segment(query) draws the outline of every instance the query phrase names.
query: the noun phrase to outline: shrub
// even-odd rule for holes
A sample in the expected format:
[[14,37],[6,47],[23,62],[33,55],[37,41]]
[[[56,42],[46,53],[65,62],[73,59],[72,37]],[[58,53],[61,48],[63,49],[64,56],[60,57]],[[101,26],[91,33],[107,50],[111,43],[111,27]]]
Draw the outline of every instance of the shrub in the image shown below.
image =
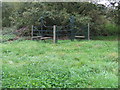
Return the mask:
[[118,25],[117,25],[113,23],[114,24],[110,23],[108,23],[104,25],[104,29],[106,34],[111,35],[117,35],[118,31]]

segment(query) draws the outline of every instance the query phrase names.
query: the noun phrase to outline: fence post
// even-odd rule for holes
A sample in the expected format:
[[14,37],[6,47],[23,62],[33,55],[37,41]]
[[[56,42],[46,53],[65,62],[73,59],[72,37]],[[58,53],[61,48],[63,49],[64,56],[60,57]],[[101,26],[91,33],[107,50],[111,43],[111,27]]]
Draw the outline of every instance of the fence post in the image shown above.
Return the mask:
[[57,43],[56,31],[56,25],[54,25],[53,28],[53,43]]
[[43,28],[44,22],[43,17],[40,17],[40,21],[41,29],[39,32],[40,32],[39,35],[41,32],[41,36],[43,36]]
[[90,40],[90,24],[88,22],[88,40]]
[[73,32],[74,28],[74,16],[71,16],[70,19],[70,24],[71,36],[70,37],[72,42],[74,39],[75,35],[74,34],[74,30]]
[[32,24],[31,35],[31,41],[33,38],[33,26]]

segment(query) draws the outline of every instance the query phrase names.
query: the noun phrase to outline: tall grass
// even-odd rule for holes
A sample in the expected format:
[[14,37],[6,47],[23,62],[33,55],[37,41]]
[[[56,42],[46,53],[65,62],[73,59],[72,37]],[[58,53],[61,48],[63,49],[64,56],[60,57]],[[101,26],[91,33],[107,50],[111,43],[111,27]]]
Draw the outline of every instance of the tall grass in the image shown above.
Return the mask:
[[2,75],[3,73],[2,80],[2,87],[5,88],[53,88],[57,87],[66,88],[117,88],[118,86],[118,42],[116,41],[78,41],[74,41],[72,42],[68,40],[60,41],[56,44],[49,43],[45,43],[38,41],[31,41],[25,40],[27,41],[17,41],[6,43],[1,44],[3,57],[2,55],[3,66]]

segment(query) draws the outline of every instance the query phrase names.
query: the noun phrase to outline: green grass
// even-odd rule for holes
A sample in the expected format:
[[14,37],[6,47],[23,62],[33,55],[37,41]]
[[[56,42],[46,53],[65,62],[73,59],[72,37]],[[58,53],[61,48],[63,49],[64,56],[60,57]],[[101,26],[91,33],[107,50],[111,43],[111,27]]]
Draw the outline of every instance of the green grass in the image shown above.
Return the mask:
[[118,86],[118,42],[116,41],[100,41],[95,40],[87,41],[88,40],[80,41],[74,41],[72,42],[68,40],[61,41],[57,44],[48,43],[44,43],[39,41],[31,41],[25,40],[27,41],[17,41],[4,43],[0,45],[2,48],[2,75],[3,73],[2,80],[2,87],[5,88],[53,88],[55,87],[68,88],[117,88]]
[[102,40],[109,41],[113,41],[114,39],[114,41],[117,40],[118,40],[118,35],[114,36],[116,35],[112,36],[95,36],[91,38],[94,40]]
[[10,28],[4,27],[1,32],[2,35],[0,35],[0,40],[3,42],[5,42],[9,40],[10,39],[12,39],[16,37],[16,35],[12,32],[15,32],[16,28],[17,27],[12,27]]

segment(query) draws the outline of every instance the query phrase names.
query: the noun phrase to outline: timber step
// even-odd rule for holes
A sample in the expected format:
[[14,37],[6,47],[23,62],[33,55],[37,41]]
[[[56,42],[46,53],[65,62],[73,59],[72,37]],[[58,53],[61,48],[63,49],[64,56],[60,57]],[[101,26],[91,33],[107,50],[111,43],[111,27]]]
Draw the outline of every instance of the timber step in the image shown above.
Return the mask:
[[42,40],[51,39],[53,37],[47,37],[37,36],[33,36],[32,39],[38,39]]
[[85,38],[85,36],[75,36],[75,38]]
[[31,38],[41,38],[43,36],[34,36]]
[[41,37],[41,40],[51,39],[53,37]]

